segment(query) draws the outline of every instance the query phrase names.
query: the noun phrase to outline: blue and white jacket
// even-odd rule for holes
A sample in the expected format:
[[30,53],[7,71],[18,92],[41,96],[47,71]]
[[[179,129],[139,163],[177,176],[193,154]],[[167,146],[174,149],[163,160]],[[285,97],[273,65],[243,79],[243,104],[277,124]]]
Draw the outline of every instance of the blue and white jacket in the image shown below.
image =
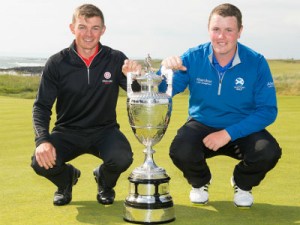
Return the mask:
[[225,73],[221,74],[214,66],[212,62],[213,54],[211,42],[190,49],[181,56],[184,65],[188,71],[175,71],[173,78],[173,96],[184,91],[188,87],[190,92],[189,101],[189,116],[199,122],[212,127],[220,129],[226,129],[230,136],[232,141],[258,131],[262,130],[275,121],[277,114],[277,107],[276,94],[273,79],[267,61],[262,55],[239,43],[238,42],[237,51],[233,60],[232,65]]

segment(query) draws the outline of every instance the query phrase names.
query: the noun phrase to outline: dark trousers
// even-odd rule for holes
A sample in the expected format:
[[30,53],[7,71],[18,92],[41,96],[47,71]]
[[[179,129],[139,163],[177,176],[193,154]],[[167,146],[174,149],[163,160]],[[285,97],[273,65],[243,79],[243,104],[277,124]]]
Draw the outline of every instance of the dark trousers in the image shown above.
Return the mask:
[[120,132],[118,124],[116,126],[95,130],[88,131],[63,129],[56,129],[51,134],[51,142],[56,149],[57,158],[56,161],[56,165],[52,168],[47,170],[42,167],[40,167],[36,161],[35,157],[33,154],[31,166],[37,174],[45,177],[59,187],[66,187],[70,182],[73,166],[65,163],[85,153],[91,154],[103,160],[103,164],[101,166],[101,170],[107,187],[114,187],[121,173],[125,171],[131,164],[133,160],[133,154],[129,143],[125,136]]
[[170,147],[170,156],[174,164],[182,171],[184,176],[193,187],[200,187],[208,183],[212,177],[206,159],[219,155],[225,155],[239,160],[239,163],[235,167],[233,172],[234,180],[238,187],[244,190],[251,190],[253,187],[258,185],[264,178],[267,172],[271,170],[277,163],[281,155],[281,149],[276,141],[268,131],[264,130],[254,133],[250,135],[230,142],[217,151],[208,150],[203,143],[203,139],[209,134],[219,130],[204,125],[194,120],[190,120],[179,129]]

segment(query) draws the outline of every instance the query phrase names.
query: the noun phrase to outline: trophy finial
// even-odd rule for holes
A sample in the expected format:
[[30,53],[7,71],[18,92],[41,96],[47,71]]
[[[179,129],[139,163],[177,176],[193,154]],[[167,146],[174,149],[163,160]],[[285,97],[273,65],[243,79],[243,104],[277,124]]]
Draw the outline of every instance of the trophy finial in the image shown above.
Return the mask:
[[145,67],[145,71],[148,72],[153,72],[153,69],[151,63],[152,59],[149,53],[148,54],[144,61]]

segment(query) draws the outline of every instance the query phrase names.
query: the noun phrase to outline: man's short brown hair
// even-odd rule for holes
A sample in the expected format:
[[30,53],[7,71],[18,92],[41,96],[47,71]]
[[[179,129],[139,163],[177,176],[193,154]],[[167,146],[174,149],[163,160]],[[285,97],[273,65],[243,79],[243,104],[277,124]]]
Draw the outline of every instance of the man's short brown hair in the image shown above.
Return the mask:
[[72,21],[72,23],[75,23],[77,17],[83,16],[85,18],[100,17],[103,23],[104,26],[105,24],[104,17],[102,12],[99,8],[94,5],[90,4],[84,4],[76,8],[73,14]]
[[240,30],[242,27],[242,15],[240,10],[235,6],[231,4],[227,3],[226,3],[218,6],[213,9],[209,17],[209,24],[211,19],[211,18],[213,15],[214,14],[221,15],[219,16],[226,17],[231,16],[236,17],[237,21],[238,29]]

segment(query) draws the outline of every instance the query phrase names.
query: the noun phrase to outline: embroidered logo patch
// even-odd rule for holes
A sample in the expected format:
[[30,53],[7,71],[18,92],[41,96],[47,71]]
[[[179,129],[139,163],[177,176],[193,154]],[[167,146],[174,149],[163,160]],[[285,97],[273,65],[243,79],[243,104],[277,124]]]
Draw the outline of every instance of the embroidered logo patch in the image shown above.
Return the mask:
[[239,77],[237,79],[236,77],[235,84],[234,88],[238,91],[243,91],[241,90],[245,89],[244,84],[245,82],[243,78]]
[[102,80],[102,83],[107,84],[109,84],[113,82],[114,81],[110,79],[111,77],[111,73],[109,72],[105,72],[103,76],[104,76],[105,79]]
[[109,72],[105,72],[104,75],[105,80],[106,79],[110,79],[111,77],[111,73]]
[[274,88],[275,86],[274,87],[274,82],[268,82],[267,85],[268,88]]

